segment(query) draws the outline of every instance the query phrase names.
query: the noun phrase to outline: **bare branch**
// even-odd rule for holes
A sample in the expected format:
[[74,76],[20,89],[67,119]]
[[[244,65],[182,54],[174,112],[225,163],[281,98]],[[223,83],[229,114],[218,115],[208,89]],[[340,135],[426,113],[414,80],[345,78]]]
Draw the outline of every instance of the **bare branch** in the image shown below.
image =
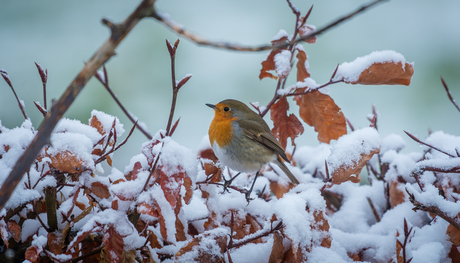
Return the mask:
[[297,43],[308,40],[316,36],[321,34],[330,29],[353,17],[358,14],[375,5],[386,0],[377,0],[361,7],[355,11],[351,13],[340,18],[317,31],[311,33],[306,36],[299,38],[293,42],[281,45],[275,46],[270,45],[250,46],[224,42],[216,42],[208,40],[185,29],[180,25],[167,17],[155,12],[152,13],[152,17],[156,19],[177,33],[192,41],[199,45],[208,46],[216,48],[238,51],[253,52],[258,52],[267,50],[278,49],[282,49],[288,47],[289,45]]
[[127,110],[121,103],[114,92],[113,92],[108,83],[109,82],[107,72],[105,65],[103,65],[103,75],[99,74],[101,73],[96,71],[95,76],[103,85],[112,97],[117,104],[133,124],[135,124],[135,127],[140,131],[150,140],[153,138],[151,134],[147,131],[140,125],[138,123],[138,119],[136,120]]

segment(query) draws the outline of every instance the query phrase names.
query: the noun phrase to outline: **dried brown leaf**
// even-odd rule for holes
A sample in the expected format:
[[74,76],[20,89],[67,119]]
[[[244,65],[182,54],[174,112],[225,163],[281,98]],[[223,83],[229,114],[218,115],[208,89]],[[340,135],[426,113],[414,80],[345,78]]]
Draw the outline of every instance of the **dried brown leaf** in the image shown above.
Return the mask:
[[25,259],[31,262],[36,262],[38,260],[39,256],[39,255],[43,250],[42,248],[38,248],[35,246],[31,246],[26,250],[25,255]]
[[152,205],[148,203],[144,202],[142,202],[138,204],[137,208],[137,212],[141,214],[144,214],[149,215],[155,217],[159,217],[159,213],[158,213],[156,205]]
[[207,176],[211,176],[213,177],[209,180],[212,182],[218,183],[222,181],[222,170],[219,166],[218,168],[214,162],[210,163],[209,162],[205,162],[204,164],[203,162],[203,167]]
[[64,245],[63,242],[62,238],[58,235],[54,233],[48,233],[47,237],[48,241],[48,247],[51,252],[56,255],[57,255],[61,254],[63,246]]
[[83,211],[84,210],[86,209],[86,205],[84,203],[77,201],[76,200],[75,204],[79,209]]
[[279,232],[280,231],[276,231],[273,236],[274,242],[273,240],[272,250],[269,259],[268,263],[281,263],[283,259],[284,255],[283,237],[282,236]]
[[460,246],[460,230],[451,224],[449,224],[449,225],[447,228],[446,233],[449,237],[449,240],[456,246]]
[[60,171],[66,173],[74,173],[72,174],[84,172],[83,171],[82,166],[86,166],[84,162],[80,157],[73,153],[69,151],[63,151],[61,152],[56,153],[58,154],[47,155],[51,160],[51,166]]
[[9,232],[12,236],[15,241],[18,242],[21,240],[21,228],[17,222],[13,220],[9,220],[7,224],[8,230]]
[[218,159],[214,153],[214,152],[211,148],[207,148],[202,150],[198,153],[199,158],[208,159],[214,162],[215,164],[218,160]]
[[277,181],[270,181],[270,189],[275,195],[278,199],[282,198],[285,193],[290,192],[288,191],[294,187],[294,185],[292,184],[281,184]]
[[277,54],[281,53],[282,50],[280,49],[275,49],[273,50],[272,50],[265,60],[260,64],[262,64],[262,68],[260,73],[259,78],[261,81],[264,78],[268,77],[276,80],[279,77],[277,77],[267,71],[276,70],[275,57]]
[[342,165],[338,168],[334,169],[333,173],[332,174],[332,184],[340,184],[347,181],[350,181],[354,183],[359,183],[361,179],[359,175],[362,169],[365,165],[367,161],[371,159],[373,155],[378,153],[381,151],[378,149],[376,149],[367,154],[363,153],[361,154],[361,158],[351,166],[346,165]]
[[92,118],[90,120],[89,125],[92,127],[96,128],[98,132],[102,135],[105,135],[106,133],[104,128],[102,124],[97,118],[96,116],[92,116]]
[[398,240],[398,238],[400,235],[398,230],[397,229],[396,236],[396,255],[397,263],[406,263],[404,260],[402,252],[403,251],[403,247],[402,243]]
[[346,83],[366,85],[409,85],[414,71],[412,64],[406,62],[403,66],[401,62],[396,63],[391,61],[387,62],[379,63],[373,63],[370,67],[364,70],[356,81],[350,82],[345,81]]
[[193,183],[190,177],[186,176],[184,179],[184,180],[183,184],[186,190],[185,196],[183,197],[185,204],[189,204],[193,195],[193,191],[194,191],[193,187]]
[[110,259],[110,262],[120,262],[122,261],[123,251],[124,242],[123,241],[123,237],[117,232],[113,226],[109,226],[107,230],[104,233],[103,239],[103,243],[106,244],[104,248],[107,253],[107,258]]
[[111,196],[107,185],[106,185],[101,182],[100,182],[97,181],[92,183],[90,189],[93,194],[102,199],[107,198],[108,198]]
[[[175,255],[175,262],[181,262],[185,259],[187,259],[187,262],[212,262],[221,263],[225,262],[224,256],[224,252],[227,246],[227,234],[222,231],[219,233],[205,233],[194,238],[189,241],[187,245],[181,248]],[[219,253],[215,253],[215,249],[209,249],[208,247],[211,242],[215,243],[220,250]],[[191,259],[189,252],[193,253],[195,256],[194,260]]]
[[392,180],[390,185],[389,190],[390,200],[391,208],[393,208],[398,205],[405,202],[405,193],[400,189],[399,188],[399,184],[396,180]]
[[307,56],[303,48],[297,48],[297,54],[296,56],[298,60],[296,65],[297,69],[297,81],[300,82],[304,81],[305,79],[310,77],[307,66]]
[[453,245],[452,244],[451,249],[448,256],[449,256],[449,257],[452,261],[453,262],[460,262],[460,253],[457,246]]
[[281,146],[285,149],[287,144],[287,139],[291,138],[292,145],[295,145],[295,139],[305,131],[301,123],[295,115],[291,113],[288,117],[287,111],[289,110],[289,104],[287,101],[286,97],[281,97],[271,108],[271,118],[274,124],[272,131],[273,134],[277,137],[280,142]]
[[[324,94],[316,90],[303,95],[294,96],[294,99],[299,107],[299,114],[303,121],[314,128],[318,133],[318,140],[324,143],[328,143],[332,140],[335,140],[347,133],[346,121],[341,109],[337,106],[332,98],[328,95]],[[297,89],[296,92],[304,92],[305,88],[301,89]]]
[[112,161],[111,157],[107,155],[106,158],[106,160],[109,166],[112,166]]

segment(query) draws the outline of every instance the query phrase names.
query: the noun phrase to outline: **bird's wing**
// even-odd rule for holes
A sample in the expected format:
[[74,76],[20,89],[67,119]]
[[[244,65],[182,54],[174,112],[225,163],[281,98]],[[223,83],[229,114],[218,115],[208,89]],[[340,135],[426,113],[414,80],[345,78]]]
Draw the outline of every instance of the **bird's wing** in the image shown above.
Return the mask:
[[257,122],[252,121],[248,120],[244,120],[239,123],[246,136],[247,136],[251,139],[272,150],[276,153],[283,159],[288,162],[290,162],[284,150],[281,146],[276,138],[270,131],[267,125],[262,125]]

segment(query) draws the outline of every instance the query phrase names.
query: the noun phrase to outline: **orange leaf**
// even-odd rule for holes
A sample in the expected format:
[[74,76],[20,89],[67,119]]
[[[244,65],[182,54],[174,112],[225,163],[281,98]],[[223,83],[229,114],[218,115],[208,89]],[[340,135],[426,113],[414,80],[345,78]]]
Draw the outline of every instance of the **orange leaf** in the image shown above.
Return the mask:
[[304,132],[304,128],[298,119],[294,114],[286,115],[289,108],[289,104],[287,101],[286,97],[281,97],[271,108],[271,119],[273,120],[274,126],[271,132],[277,137],[281,145],[285,150],[287,142],[287,138],[291,138],[292,145],[295,145],[294,139]]
[[69,151],[63,151],[56,154],[48,155],[51,160],[51,166],[62,172],[67,173],[79,173],[83,172],[82,165],[83,167],[84,164],[83,160],[73,153]]
[[210,163],[209,162],[205,162],[203,165],[203,167],[207,176],[212,176],[211,180],[209,181],[216,183],[218,183],[222,181],[222,169],[216,166],[214,162]]
[[179,166],[178,168],[177,166],[178,172],[168,176],[164,171],[165,167],[161,166],[160,167],[160,185],[162,189],[167,200],[173,209],[175,208],[176,204],[176,196],[180,195],[180,190],[183,183],[184,179],[187,175],[183,168]]
[[447,228],[446,233],[449,237],[450,241],[456,246],[459,246],[460,244],[460,230],[456,228],[456,227],[451,224],[449,224],[449,226]]
[[392,62],[385,62],[383,63],[374,63],[360,74],[358,80],[350,82],[345,81],[346,83],[368,85],[404,85],[408,86],[411,82],[411,79],[414,72],[413,66],[406,62],[404,67],[401,62],[396,63]]
[[366,163],[371,159],[373,155],[380,152],[380,150],[376,149],[367,154],[363,153],[361,154],[361,158],[351,166],[346,165],[342,165],[338,168],[334,169],[334,171],[332,174],[332,184],[340,184],[347,181],[350,181],[354,183],[359,183],[361,179],[359,175],[359,174]]
[[43,250],[42,248],[38,248],[34,246],[28,247],[25,253],[25,259],[31,262],[36,262],[38,259],[39,255],[42,251]]
[[279,232],[280,231],[276,231],[273,236],[274,242],[273,240],[272,250],[269,259],[268,263],[281,263],[283,259],[284,255],[284,249],[283,242],[283,238]]
[[84,211],[86,208],[85,204],[81,203],[83,202],[76,201],[75,204],[80,210]]
[[7,224],[8,228],[8,230],[12,236],[15,241],[18,242],[21,240],[21,228],[17,222],[13,220],[9,220]]
[[188,177],[188,176],[184,178],[184,182],[183,184],[186,190],[185,196],[183,197],[186,204],[189,204],[193,195],[193,192],[194,190],[192,186],[193,186],[193,183],[190,177]]
[[118,206],[119,208],[118,203],[118,199],[114,199],[116,200],[113,200],[111,204],[111,208],[114,210],[118,210]]
[[390,185],[389,190],[390,200],[391,208],[393,208],[398,205],[405,202],[405,195],[403,191],[398,188],[399,184],[396,180],[392,180]]
[[89,126],[90,125],[92,127],[96,128],[98,132],[102,135],[104,135],[106,133],[104,128],[102,124],[97,118],[97,117],[93,115],[91,119],[90,120]]
[[409,85],[413,74],[414,73],[413,64],[406,62],[404,56],[394,51],[390,51],[376,51],[366,56],[360,57],[349,63],[344,63],[340,65],[333,80],[335,81],[342,80],[347,83],[369,85]]
[[63,241],[59,236],[54,233],[48,233],[47,237],[48,241],[48,245],[49,249],[53,254],[57,255],[61,254],[63,246]]
[[112,160],[110,156],[106,156],[106,159],[109,166],[112,166]]
[[124,247],[123,237],[117,232],[113,226],[109,226],[109,227],[105,232],[103,238],[103,242],[105,245],[105,249],[107,256],[111,263],[112,262],[121,262],[123,253],[123,245]]
[[[328,143],[332,140],[335,140],[347,133],[347,128],[345,118],[340,108],[335,103],[333,99],[328,95],[324,94],[317,90],[303,95],[294,96],[294,99],[299,107],[299,114],[303,121],[314,128],[318,133],[318,140],[324,143]],[[304,92],[305,88],[297,89],[296,92]]]
[[402,243],[398,240],[398,238],[400,235],[398,230],[397,229],[396,236],[396,255],[397,263],[405,263],[402,253],[403,247]]
[[297,54],[296,56],[298,60],[296,65],[297,69],[297,81],[300,82],[304,81],[305,79],[310,77],[310,75],[308,71],[307,56],[302,46],[298,45],[297,47],[296,45]]
[[218,160],[218,159],[215,155],[213,150],[211,148],[207,148],[205,149],[200,151],[198,154],[199,157],[204,159],[208,159],[214,162],[215,164]]
[[154,200],[154,204],[157,209],[158,213],[158,216],[160,228],[160,233],[163,239],[164,240],[168,240],[168,236],[167,232],[166,223],[165,219],[161,210],[161,206],[159,206],[156,200]]
[[108,198],[111,196],[108,188],[105,184],[102,183],[97,181],[92,183],[90,189],[93,194],[102,199],[107,198]]
[[277,49],[273,49],[268,56],[261,64],[262,64],[262,68],[260,73],[259,78],[261,81],[264,78],[268,77],[276,80],[278,77],[268,72],[269,71],[274,70],[276,69],[275,60],[275,55],[279,54],[283,50]]
[[290,184],[280,184],[279,182],[271,181],[270,182],[270,189],[275,195],[278,199],[282,198],[285,193],[290,192],[288,191],[294,187],[294,185]]
[[149,234],[148,239],[150,243],[150,246],[153,248],[160,248],[162,247],[159,241],[158,240],[157,236],[151,231],[149,231]]

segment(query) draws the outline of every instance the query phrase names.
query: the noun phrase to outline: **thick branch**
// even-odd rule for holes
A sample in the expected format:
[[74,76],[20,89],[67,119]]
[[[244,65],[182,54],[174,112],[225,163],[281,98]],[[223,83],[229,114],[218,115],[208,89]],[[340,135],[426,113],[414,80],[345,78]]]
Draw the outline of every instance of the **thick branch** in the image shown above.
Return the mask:
[[124,22],[111,28],[111,35],[95,53],[68,87],[64,93],[48,113],[42,124],[39,128],[37,134],[31,143],[16,163],[8,178],[4,181],[0,191],[0,211],[8,200],[24,174],[30,167],[34,160],[45,144],[49,142],[51,134],[54,128],[80,92],[89,80],[103,64],[107,62],[115,53],[114,51],[119,44],[139,21],[146,16],[150,15],[153,11],[153,4],[156,0],[143,0],[140,4]]

